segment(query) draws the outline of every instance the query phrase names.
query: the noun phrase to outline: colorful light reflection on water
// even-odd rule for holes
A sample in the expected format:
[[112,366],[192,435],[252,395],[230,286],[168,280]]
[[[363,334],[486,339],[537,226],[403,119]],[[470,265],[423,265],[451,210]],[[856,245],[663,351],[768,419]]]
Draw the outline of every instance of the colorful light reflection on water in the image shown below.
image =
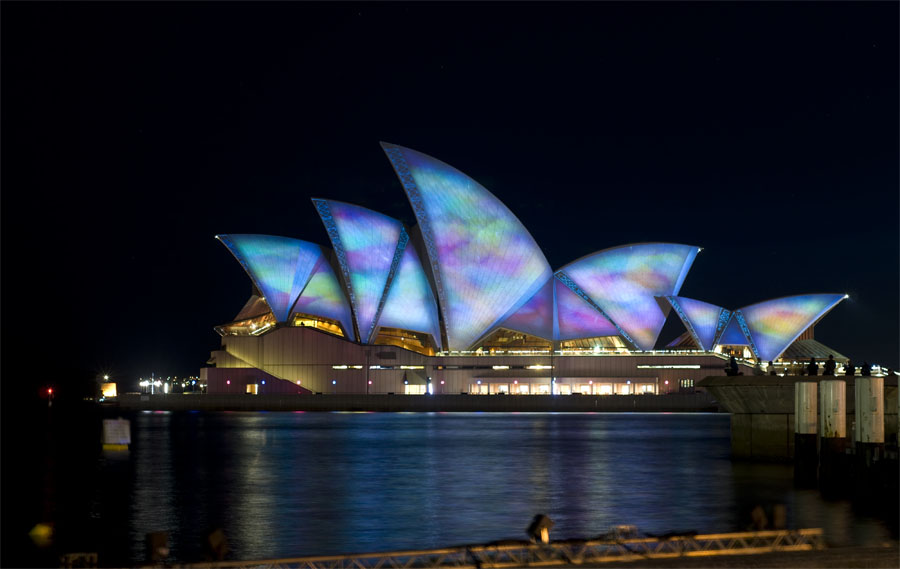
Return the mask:
[[[737,463],[729,459],[729,416],[724,414],[538,413],[181,413],[132,415],[132,444],[126,460],[97,455],[78,466],[69,458],[61,478],[44,478],[54,488],[59,529],[73,546],[89,536],[104,536],[96,546],[109,564],[137,564],[144,560],[146,533],[168,531],[173,563],[202,560],[202,541],[212,528],[223,528],[234,560],[439,547],[525,537],[524,530],[535,514],[544,512],[554,520],[553,539],[597,536],[616,524],[631,524],[648,533],[694,530],[704,532],[745,530],[755,505],[787,504],[789,527],[823,527],[830,545],[874,544],[891,537],[883,522],[857,514],[847,501],[825,502],[816,490],[794,490],[790,465]],[[86,491],[70,495],[68,479],[77,475],[77,468],[87,473],[76,485]],[[71,500],[80,504],[91,495],[90,504],[71,509]]]

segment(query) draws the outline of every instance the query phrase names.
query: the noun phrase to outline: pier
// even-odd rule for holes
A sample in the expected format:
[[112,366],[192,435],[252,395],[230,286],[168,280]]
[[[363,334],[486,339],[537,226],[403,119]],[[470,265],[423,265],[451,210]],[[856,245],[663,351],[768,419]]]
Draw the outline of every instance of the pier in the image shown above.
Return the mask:
[[[795,455],[795,384],[833,380],[846,380],[844,430],[851,438],[856,426],[855,383],[859,376],[719,376],[703,378],[697,385],[709,392],[723,410],[731,414],[731,427],[732,457],[741,459],[783,461],[792,461]],[[898,428],[898,385],[897,376],[884,378],[883,409],[885,442],[896,449]]]

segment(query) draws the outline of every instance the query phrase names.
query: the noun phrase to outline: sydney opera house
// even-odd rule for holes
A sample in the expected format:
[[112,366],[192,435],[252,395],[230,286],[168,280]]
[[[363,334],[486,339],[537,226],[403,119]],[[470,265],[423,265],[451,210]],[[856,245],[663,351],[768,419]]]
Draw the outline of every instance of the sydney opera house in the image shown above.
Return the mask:
[[[280,236],[241,234],[218,235],[252,281],[252,294],[233,321],[216,327],[222,342],[201,373],[211,393],[273,393],[622,394],[665,393],[688,389],[703,376],[722,375],[730,354],[739,357],[748,375],[754,364],[773,362],[779,371],[793,360],[828,354],[811,336],[815,323],[846,297],[842,294],[807,294],[768,300],[740,308],[726,308],[678,295],[700,247],[669,243],[637,243],[603,249],[553,270],[529,232],[501,201],[469,176],[421,152],[390,144],[382,144],[412,207],[417,224],[409,229],[397,220],[361,206],[328,199],[312,199],[332,247]],[[671,343],[660,345],[660,331],[673,311],[685,332]]]

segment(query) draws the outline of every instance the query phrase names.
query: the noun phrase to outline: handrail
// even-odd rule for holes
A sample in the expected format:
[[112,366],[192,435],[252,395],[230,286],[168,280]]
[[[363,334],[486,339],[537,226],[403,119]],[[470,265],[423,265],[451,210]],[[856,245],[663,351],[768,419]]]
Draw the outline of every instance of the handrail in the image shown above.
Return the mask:
[[476,545],[426,550],[406,550],[387,552],[240,561],[207,562],[181,565],[176,567],[221,569],[232,568],[279,569],[294,568],[317,569],[404,569],[447,568],[498,569],[518,567],[556,566],[642,559],[750,554],[780,551],[806,551],[824,548],[824,536],[822,528],[792,530],[777,530],[663,537],[558,541],[547,544],[522,543]]

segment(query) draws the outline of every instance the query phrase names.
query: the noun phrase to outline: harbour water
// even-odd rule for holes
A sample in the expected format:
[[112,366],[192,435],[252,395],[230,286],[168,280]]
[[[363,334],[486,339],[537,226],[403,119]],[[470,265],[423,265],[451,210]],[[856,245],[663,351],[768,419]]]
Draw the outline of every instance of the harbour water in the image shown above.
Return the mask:
[[35,462],[25,495],[30,503],[17,527],[25,528],[41,520],[55,524],[55,546],[33,551],[28,560],[70,551],[99,551],[101,566],[130,565],[145,561],[147,532],[167,531],[172,561],[187,562],[203,559],[202,543],[211,530],[221,528],[227,537],[231,560],[435,547],[525,538],[524,530],[536,513],[545,513],[556,523],[551,535],[555,539],[597,536],[616,524],[636,525],[643,533],[740,531],[751,525],[750,513],[757,504],[770,512],[777,503],[787,506],[788,527],[822,527],[830,546],[873,545],[895,538],[896,527],[857,511],[849,501],[824,501],[817,490],[795,490],[790,465],[735,462],[730,459],[728,414],[555,413],[255,413],[141,412],[131,415],[132,445],[127,453],[100,452],[96,428],[47,428],[44,460]]

